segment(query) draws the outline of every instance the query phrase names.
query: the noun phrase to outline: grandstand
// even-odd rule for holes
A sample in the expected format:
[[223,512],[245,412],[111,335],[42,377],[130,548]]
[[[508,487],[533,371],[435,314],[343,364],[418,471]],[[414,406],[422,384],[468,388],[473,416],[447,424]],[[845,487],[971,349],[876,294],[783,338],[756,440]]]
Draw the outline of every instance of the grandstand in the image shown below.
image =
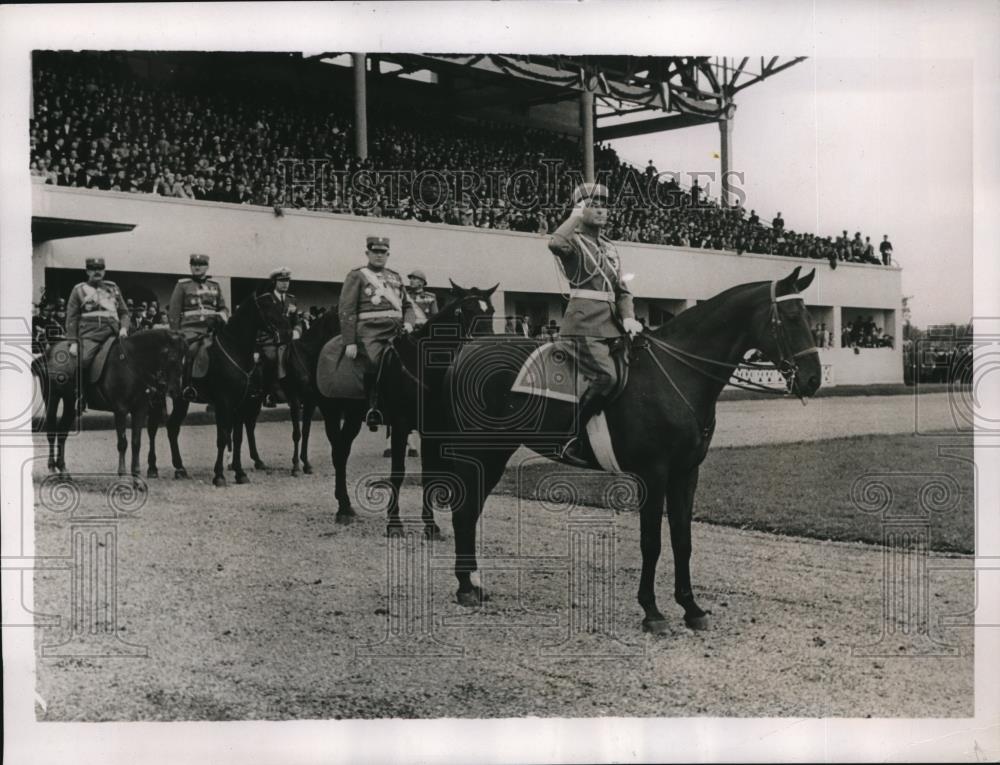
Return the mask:
[[[501,286],[494,296],[498,315],[523,317],[537,329],[562,316],[562,286],[543,239],[565,216],[571,189],[583,178],[603,180],[615,199],[609,234],[618,241],[640,316],[652,326],[736,283],[784,276],[794,265],[822,268],[806,299],[821,336],[826,384],[902,381],[902,359],[894,343],[844,343],[845,329],[863,323],[894,339],[901,293],[899,267],[886,266],[843,236],[822,237],[752,220],[727,186],[716,200],[672,174],[649,174],[624,162],[600,140],[717,121],[725,170],[730,160],[727,137],[735,92],[796,62],[770,60],[751,76],[745,61],[719,67],[706,59],[606,57],[566,59],[552,57],[323,54],[91,53],[40,52],[34,58],[31,151],[35,299],[67,294],[88,254],[104,255],[112,277],[134,299],[165,302],[191,251],[212,255],[212,271],[235,302],[276,264],[291,268],[300,305],[331,306],[347,271],[363,262],[364,238],[375,233],[393,239],[392,267],[402,271],[421,266],[439,291],[449,283]],[[615,119],[638,111],[658,111],[663,117],[624,122]]]

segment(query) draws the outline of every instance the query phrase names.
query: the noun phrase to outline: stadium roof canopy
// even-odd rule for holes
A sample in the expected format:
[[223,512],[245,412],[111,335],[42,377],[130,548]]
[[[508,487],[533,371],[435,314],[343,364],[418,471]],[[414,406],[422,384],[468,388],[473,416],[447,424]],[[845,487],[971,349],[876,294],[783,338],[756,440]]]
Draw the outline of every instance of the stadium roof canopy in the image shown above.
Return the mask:
[[[382,76],[406,76],[424,69],[440,75],[465,74],[458,82],[449,76],[449,96],[454,106],[468,111],[495,106],[527,106],[577,99],[586,91],[594,95],[596,118],[615,123],[596,127],[595,140],[614,139],[714,122],[731,117],[732,97],[738,92],[804,60],[804,57],[626,56],[581,56],[490,54],[440,54],[382,53],[368,55],[379,62],[389,62],[396,67]],[[661,112],[658,118],[613,120],[643,112]],[[344,55],[335,51],[307,56],[313,59],[329,59]]]

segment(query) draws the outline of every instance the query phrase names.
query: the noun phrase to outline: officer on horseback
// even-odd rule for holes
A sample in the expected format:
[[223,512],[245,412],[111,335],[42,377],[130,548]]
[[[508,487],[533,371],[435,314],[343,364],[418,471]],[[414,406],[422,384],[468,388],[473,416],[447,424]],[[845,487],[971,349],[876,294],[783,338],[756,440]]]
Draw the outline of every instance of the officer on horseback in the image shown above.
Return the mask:
[[181,278],[176,285],[169,302],[168,315],[169,328],[183,333],[189,344],[189,351],[185,364],[185,386],[182,395],[189,400],[195,400],[197,392],[193,385],[194,360],[206,343],[212,332],[228,320],[229,312],[221,286],[218,282],[208,277],[209,256],[204,254],[192,254],[189,259],[191,278]]
[[632,296],[621,274],[621,265],[615,246],[602,232],[608,218],[608,189],[601,184],[584,183],[574,193],[574,212],[550,237],[549,249],[557,258],[570,286],[569,300],[560,330],[561,336],[575,342],[578,353],[578,376],[589,382],[578,403],[576,435],[564,445],[560,457],[565,462],[583,467],[589,467],[584,448],[586,422],[601,411],[619,379],[611,349],[626,334],[633,336],[644,329],[635,317]]
[[425,273],[419,269],[414,269],[407,277],[410,283],[407,292],[413,307],[416,320],[414,324],[418,326],[424,324],[439,311],[435,295],[426,289],[427,281]]
[[[302,329],[295,298],[289,291],[291,276],[290,270],[286,267],[280,267],[270,271],[269,278],[272,290],[267,295],[277,303],[281,312],[287,319],[292,328],[291,339],[298,339],[301,335]],[[277,375],[272,379],[265,380],[264,386],[266,391],[263,402],[265,407],[274,407],[276,403],[276,394],[278,387],[287,375],[287,357],[288,345],[284,338],[272,336],[263,330],[258,337],[258,344],[263,350],[273,344],[276,348],[275,370]]]
[[366,242],[367,266],[351,270],[346,276],[340,297],[339,315],[346,358],[353,359],[357,357],[360,344],[367,359],[367,366],[364,378],[369,407],[366,417],[367,426],[374,431],[384,422],[378,407],[379,368],[383,353],[399,330],[411,332],[415,322],[414,310],[400,275],[385,266],[389,255],[389,239],[385,237],[369,236]]
[[91,365],[98,351],[105,341],[114,336],[124,337],[128,335],[130,323],[128,307],[120,290],[115,283],[104,279],[106,263],[102,257],[92,257],[85,260],[87,281],[76,284],[71,291],[66,311],[66,335],[71,341],[69,352],[73,357],[79,355],[81,366],[80,386],[78,394],[81,412],[86,408],[85,385]]

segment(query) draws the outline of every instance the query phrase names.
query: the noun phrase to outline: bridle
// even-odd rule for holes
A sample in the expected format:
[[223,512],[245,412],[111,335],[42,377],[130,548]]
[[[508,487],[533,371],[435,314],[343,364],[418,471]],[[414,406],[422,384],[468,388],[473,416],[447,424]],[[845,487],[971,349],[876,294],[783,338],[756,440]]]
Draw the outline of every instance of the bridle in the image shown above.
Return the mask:
[[[773,365],[786,380],[786,390],[779,390],[735,374],[735,369],[727,379],[693,363],[698,362],[719,367],[730,368],[732,364],[701,356],[682,349],[652,336],[641,335],[639,339],[655,364],[698,421],[698,417],[693,407],[648,344],[655,346],[672,358],[702,376],[723,384],[747,390],[769,393],[773,395],[787,395],[793,391],[800,372],[798,359],[819,350],[813,345],[797,351],[792,350],[790,339],[779,309],[779,303],[792,300],[803,300],[802,296],[796,293],[780,296],[776,295],[777,281],[772,281],[770,285],[770,302],[768,326],[778,352],[778,362]],[[757,369],[770,369],[771,365],[752,362],[740,361],[735,368]],[[796,394],[805,406],[807,400],[800,394]],[[708,426],[701,430],[706,434],[712,427]]]
[[[395,356],[404,375],[420,388],[425,391],[429,390],[429,386],[408,368],[399,350],[395,341],[401,339],[412,344],[417,343],[412,333],[406,333],[400,330],[389,347]],[[472,339],[471,324],[466,329],[462,306],[465,301],[472,299],[489,304],[486,296],[474,295],[466,295],[456,301],[456,307],[450,310],[453,316],[459,317],[459,323],[463,331],[458,337],[464,342]],[[446,306],[439,315],[443,314],[450,306]],[[490,316],[493,314],[485,313],[476,315]]]

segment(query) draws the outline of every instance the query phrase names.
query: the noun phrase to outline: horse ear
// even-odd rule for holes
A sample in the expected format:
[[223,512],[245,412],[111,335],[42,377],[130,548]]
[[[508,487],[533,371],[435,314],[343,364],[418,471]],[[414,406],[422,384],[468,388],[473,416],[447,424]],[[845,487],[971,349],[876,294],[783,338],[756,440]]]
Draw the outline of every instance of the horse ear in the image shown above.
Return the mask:
[[453,293],[459,295],[464,295],[466,292],[466,290],[458,285],[449,277],[449,282],[450,282]]
[[484,296],[489,297],[493,295],[499,286],[499,282],[491,288],[487,290],[483,293]]
[[776,294],[783,295],[797,293],[796,284],[802,266],[797,266],[788,276],[781,279],[777,282],[778,289]]
[[794,287],[796,293],[801,292],[807,288],[812,282],[815,276],[815,267],[805,276],[796,280]]

